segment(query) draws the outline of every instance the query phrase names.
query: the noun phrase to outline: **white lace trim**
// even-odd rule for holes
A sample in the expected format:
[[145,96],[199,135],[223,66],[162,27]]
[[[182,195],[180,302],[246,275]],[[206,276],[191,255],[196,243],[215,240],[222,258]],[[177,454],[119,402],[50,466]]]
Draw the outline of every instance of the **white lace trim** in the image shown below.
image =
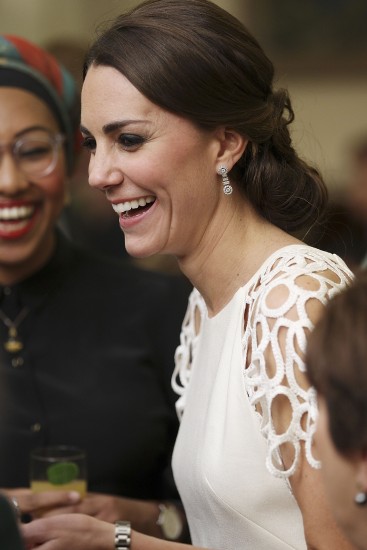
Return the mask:
[[[271,474],[285,478],[293,474],[297,466],[303,441],[307,460],[312,467],[319,468],[319,462],[312,456],[312,443],[317,413],[316,393],[312,387],[302,387],[297,381],[297,369],[301,374],[305,372],[303,357],[306,346],[306,333],[314,328],[306,309],[309,300],[316,300],[323,304],[350,281],[352,274],[339,257],[302,245],[294,245],[282,249],[270,257],[244,288],[248,287],[244,306],[248,321],[244,331],[242,342],[245,367],[243,373],[247,395],[259,418],[261,432],[268,442],[266,465]],[[185,405],[185,392],[189,384],[192,360],[200,333],[195,327],[196,310],[201,318],[207,314],[205,303],[198,291],[194,289],[190,296],[188,308],[183,324],[180,340],[175,356],[175,368],[172,380],[173,389],[180,396],[176,404],[178,415],[182,417]],[[290,423],[285,433],[277,434],[273,422],[271,411],[274,400],[279,394],[288,398],[293,413]],[[291,444],[294,450],[294,457],[291,465],[286,471],[281,461],[280,448],[284,443]],[[265,353],[271,353],[275,361],[275,373],[269,376]],[[269,296],[278,297],[280,286],[283,291],[281,295],[287,294],[276,307],[269,306]],[[280,333],[284,344],[280,344]]]
[[195,350],[199,335],[199,330],[196,334],[195,321],[195,312],[200,311],[200,317],[205,315],[206,309],[202,298],[198,291],[194,288],[190,295],[188,306],[182,325],[180,337],[180,345],[176,348],[175,357],[175,367],[172,378],[172,389],[180,396],[176,402],[176,409],[179,417],[181,420],[185,405],[185,393],[190,381],[191,366]]

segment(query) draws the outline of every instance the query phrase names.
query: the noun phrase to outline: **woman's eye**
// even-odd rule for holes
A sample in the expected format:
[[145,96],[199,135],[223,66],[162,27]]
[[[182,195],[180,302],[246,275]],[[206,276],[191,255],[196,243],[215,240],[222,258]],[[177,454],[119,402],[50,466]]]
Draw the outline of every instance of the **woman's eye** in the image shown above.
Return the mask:
[[18,155],[21,160],[30,161],[45,157],[53,154],[53,150],[51,145],[43,144],[39,144],[41,145],[26,146],[18,150]]
[[139,148],[140,145],[144,143],[145,139],[144,137],[138,135],[132,134],[121,134],[118,139],[118,141],[119,145],[123,147],[123,149],[131,151],[131,150],[135,150]]
[[90,152],[91,152],[95,151],[96,147],[96,143],[94,138],[89,137],[85,137],[82,141],[82,147],[86,149]]

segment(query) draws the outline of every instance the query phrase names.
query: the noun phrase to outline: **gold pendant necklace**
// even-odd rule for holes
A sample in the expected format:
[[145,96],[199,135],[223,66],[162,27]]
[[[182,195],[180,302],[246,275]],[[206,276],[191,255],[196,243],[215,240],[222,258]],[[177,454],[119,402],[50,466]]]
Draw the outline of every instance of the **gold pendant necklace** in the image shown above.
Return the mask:
[[7,317],[4,312],[0,309],[0,318],[8,329],[8,340],[4,343],[4,349],[10,353],[16,353],[23,349],[23,344],[18,334],[17,330],[19,326],[29,312],[29,307],[24,307],[17,316],[14,321]]

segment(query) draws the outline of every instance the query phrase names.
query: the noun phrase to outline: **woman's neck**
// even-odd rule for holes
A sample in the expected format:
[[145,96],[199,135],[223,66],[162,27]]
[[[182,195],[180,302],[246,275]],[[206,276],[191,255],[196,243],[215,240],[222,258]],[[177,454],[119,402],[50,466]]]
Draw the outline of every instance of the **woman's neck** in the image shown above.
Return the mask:
[[238,289],[246,284],[271,254],[282,247],[292,244],[299,244],[300,241],[273,225],[260,216],[252,209],[247,207],[245,212],[236,212],[221,233],[219,238],[212,239],[208,236],[203,246],[190,257],[179,260],[180,268],[202,295],[206,303],[209,315],[214,316],[228,303]]
[[38,243],[37,250],[29,256],[27,256],[25,260],[12,263],[6,263],[0,264],[0,284],[4,286],[11,286],[20,282],[28,278],[39,271],[50,259],[56,247],[56,234],[52,233],[40,243]]

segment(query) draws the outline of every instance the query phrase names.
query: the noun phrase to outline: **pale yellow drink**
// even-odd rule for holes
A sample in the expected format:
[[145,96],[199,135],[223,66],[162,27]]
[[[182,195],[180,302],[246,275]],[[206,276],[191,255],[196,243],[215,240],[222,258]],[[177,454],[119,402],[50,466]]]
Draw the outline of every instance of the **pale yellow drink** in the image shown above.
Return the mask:
[[48,491],[75,491],[79,493],[82,498],[85,496],[87,489],[87,485],[85,480],[76,479],[68,483],[55,485],[47,481],[31,481],[31,489],[34,493],[38,493]]
[[35,449],[31,452],[30,463],[30,484],[31,490],[35,493],[39,493],[47,491],[77,491],[83,498],[86,494],[87,490],[86,457],[85,452],[78,448],[70,446],[61,445],[57,446],[51,446]]

